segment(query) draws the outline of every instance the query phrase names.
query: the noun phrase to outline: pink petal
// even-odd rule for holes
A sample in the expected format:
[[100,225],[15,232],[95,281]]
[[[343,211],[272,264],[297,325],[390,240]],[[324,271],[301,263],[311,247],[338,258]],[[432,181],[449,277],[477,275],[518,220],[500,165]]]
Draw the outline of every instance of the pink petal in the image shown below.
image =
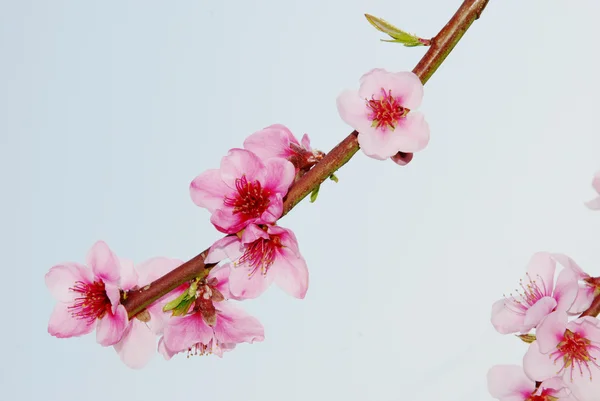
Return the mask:
[[144,324],[155,334],[158,335],[162,334],[171,317],[171,312],[163,312],[162,307],[170,301],[175,299],[181,294],[179,293],[175,296],[173,296],[168,299],[164,299],[156,302],[151,305],[146,309],[150,315],[150,321]]
[[101,279],[106,283],[107,282],[118,284],[120,279],[121,266],[118,258],[110,249],[106,243],[102,241],[97,241],[92,247],[87,256],[87,265],[90,266],[95,276]]
[[555,312],[550,314],[541,322],[536,331],[536,336],[540,351],[544,353],[548,353],[555,349],[558,343],[562,340],[567,324],[568,317],[566,313],[562,312]]
[[592,182],[592,186],[595,190],[596,192],[600,194],[600,171],[598,171],[595,175],[593,180]]
[[532,256],[528,264],[527,270],[529,279],[536,284],[539,288],[544,290],[544,295],[551,296],[554,284],[554,275],[556,268],[556,263],[549,253],[545,252],[538,252]]
[[183,263],[182,260],[164,257],[154,257],[143,262],[136,266],[136,270],[138,274],[139,286],[141,287],[145,286],[172,271]]
[[398,124],[398,125],[392,133],[399,138],[395,143],[397,143],[397,152],[412,153],[420,151],[424,149],[428,145],[430,137],[430,129],[428,124],[421,113],[417,112],[411,112],[403,119]]
[[594,210],[600,210],[600,197],[597,197],[587,202],[585,202],[585,204],[589,209]]
[[568,311],[572,306],[577,296],[579,286],[577,277],[573,271],[569,269],[563,269],[559,274],[554,288],[553,297],[558,301],[557,308],[558,311]]
[[513,365],[496,365],[489,370],[487,375],[488,389],[491,396],[499,400],[503,400],[510,396],[520,400],[526,400],[535,389],[535,382],[526,376],[521,366]]
[[232,296],[238,299],[251,299],[256,298],[266,291],[273,281],[274,276],[268,273],[265,275],[260,272],[260,269],[250,276],[249,275],[251,269],[246,265],[240,265],[232,268],[229,278],[229,288]]
[[492,309],[491,320],[492,324],[497,331],[502,334],[507,334],[519,332],[523,325],[524,319],[524,315],[515,313],[512,309],[516,309],[515,307],[507,304],[509,300],[504,299],[497,301],[493,304]]
[[244,311],[236,306],[232,305],[230,301],[225,301],[214,304],[218,312],[218,316],[214,331],[215,338],[221,343],[227,344],[230,343],[243,343],[241,342],[251,343],[264,340],[264,329],[261,323],[254,317],[249,315]]
[[590,277],[573,259],[563,254],[554,253],[552,256],[554,259],[564,267],[569,269],[573,271],[579,280],[585,279]]
[[[211,247],[204,262],[207,263],[218,263],[226,259],[234,260],[243,255],[241,240],[235,235],[224,236],[222,239],[216,241]],[[245,235],[247,229],[244,232]]]
[[127,311],[123,305],[119,305],[116,310],[116,313],[108,312],[100,319],[98,320],[96,330],[96,339],[99,344],[106,347],[114,345],[120,341],[127,327],[128,323]]
[[266,171],[263,162],[253,153],[247,150],[235,148],[229,151],[227,156],[222,158],[220,169],[221,180],[230,188],[234,190],[236,189],[236,180],[244,176],[249,182],[257,180],[263,184],[265,179]]
[[372,158],[380,160],[384,160],[393,156],[400,150],[399,148],[403,140],[402,136],[394,134],[389,128],[385,132],[380,129],[370,127],[359,131],[358,142],[361,148],[366,155]]
[[120,290],[118,286],[110,283],[105,283],[105,291],[107,296],[111,302],[112,308],[112,313],[116,313],[117,308],[120,304],[121,295]]
[[291,230],[284,228],[280,226],[269,226],[267,231],[269,235],[278,236],[280,237],[281,244],[285,247],[292,251],[296,256],[301,256],[298,245],[297,239],[295,235]]
[[553,360],[550,355],[541,353],[538,345],[538,341],[534,341],[530,346],[523,359],[523,365],[526,375],[532,380],[539,381],[541,382],[552,377],[556,376],[559,366],[554,364]]
[[121,267],[121,276],[120,283],[119,287],[123,290],[127,291],[138,285],[138,275],[135,269],[133,261],[126,259],[120,258],[119,260]]
[[293,164],[287,160],[280,158],[273,158],[265,161],[266,171],[266,176],[264,184],[265,188],[273,192],[277,192],[283,195],[287,194],[288,189],[294,181],[295,175],[295,168]]
[[286,248],[282,248],[276,260],[267,273],[267,275],[274,275],[273,279],[278,286],[293,297],[300,299],[304,298],[308,288],[309,275],[305,260],[301,257],[299,257],[290,250]]
[[269,234],[255,224],[249,224],[243,232],[241,240],[243,244],[249,244],[259,239],[270,239]]
[[582,284],[578,286],[578,290],[576,298],[570,309],[568,310],[569,314],[579,314],[584,311],[590,307],[593,301],[594,297],[594,288],[586,284]]
[[207,344],[213,337],[213,331],[204,321],[200,313],[195,313],[184,317],[177,317],[171,318],[171,322],[164,330],[164,336],[165,346],[172,352],[180,352],[186,350],[194,345],[198,343]]
[[229,280],[231,269],[231,265],[228,263],[216,267],[211,270],[209,274],[208,279],[213,279],[211,278],[217,279],[218,283],[215,288],[227,299],[231,298],[229,286]]
[[260,218],[256,220],[256,223],[261,224],[272,224],[276,222],[282,215],[283,211],[283,197],[281,193],[275,193],[275,195],[270,198],[270,203],[267,209],[263,213]]
[[374,70],[369,75],[365,74],[361,79],[361,85],[358,93],[360,98],[369,99],[374,95],[376,99],[381,93],[382,88],[386,91],[391,91],[393,97],[400,97],[402,106],[415,111],[420,105],[423,97],[424,89],[423,85],[418,77],[413,72],[403,72],[393,73],[382,70]]
[[170,360],[177,352],[172,351],[166,347],[164,339],[162,336],[159,340],[158,347],[158,351],[165,359],[166,360]]
[[600,345],[600,321],[598,318],[587,316],[577,319],[568,323],[566,327],[573,332],[574,332],[591,341]]
[[304,134],[301,140],[301,146],[305,149],[309,151],[313,150],[312,149],[310,143],[310,139],[308,135],[309,134]]
[[233,214],[232,209],[228,208],[224,208],[215,211],[212,215],[210,221],[217,229],[223,233],[228,234],[234,234],[245,228],[245,226],[257,220],[258,219],[244,219],[243,215],[239,213]]
[[556,300],[551,297],[544,297],[539,300],[531,307],[526,311],[525,315],[525,319],[523,323],[524,327],[520,330],[525,333],[536,327],[541,321],[553,311],[557,304]]
[[[573,372],[573,380],[566,379],[565,382],[573,394],[577,401],[598,401],[600,393],[600,368],[592,364],[589,364],[591,373],[586,370],[588,369],[582,368],[584,373],[580,373],[578,367],[574,367]],[[590,352],[590,357],[595,358],[597,362],[600,358],[600,351],[595,350],[595,351]]]
[[367,130],[370,128],[372,123],[369,119],[369,113],[365,98],[361,98],[356,91],[346,90],[339,95],[336,102],[339,115],[343,121],[359,132]]
[[193,201],[197,206],[205,208],[212,213],[217,209],[223,206],[224,197],[230,194],[232,190],[222,181],[220,171],[217,169],[212,169],[204,172],[197,176],[190,184],[190,195]]
[[264,161],[274,157],[287,157],[290,152],[290,137],[294,138],[292,134],[285,126],[278,124],[264,128],[263,130],[254,133],[244,140],[244,148],[252,152]]
[[50,318],[48,326],[48,333],[59,338],[66,338],[84,335],[90,333],[94,328],[94,322],[88,323],[88,321],[84,319],[78,319],[72,316],[68,308],[68,305],[62,303],[58,303],[55,307]]
[[71,302],[76,294],[69,289],[77,282],[91,283],[92,281],[91,271],[84,266],[76,263],[66,263],[52,267],[45,276],[45,283],[51,294],[55,299],[61,302]]
[[114,347],[120,358],[128,367],[135,369],[140,369],[148,363],[156,351],[156,335],[150,331],[146,324],[134,318],[130,323],[121,340]]

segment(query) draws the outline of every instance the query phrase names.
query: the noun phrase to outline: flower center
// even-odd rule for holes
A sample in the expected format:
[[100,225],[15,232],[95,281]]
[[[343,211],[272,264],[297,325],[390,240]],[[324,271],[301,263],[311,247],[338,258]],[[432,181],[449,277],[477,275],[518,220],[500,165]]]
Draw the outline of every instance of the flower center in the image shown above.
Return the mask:
[[91,283],[85,283],[78,280],[70,290],[80,294],[74,301],[73,304],[68,307],[72,316],[78,319],[86,320],[91,324],[95,319],[99,319],[103,317],[105,313],[111,309],[111,303],[106,293],[104,282],[98,281]]
[[234,193],[232,197],[225,197],[224,204],[233,208],[233,213],[240,213],[247,218],[257,218],[261,216],[263,212],[267,209],[270,203],[269,196],[271,195],[269,191],[263,188],[258,180],[249,182],[244,175],[235,181],[237,193]]
[[244,254],[233,264],[236,266],[243,264],[248,264],[252,269],[248,275],[251,276],[259,269],[263,275],[266,275],[269,268],[274,262],[276,255],[276,251],[283,246],[279,237],[280,236],[270,236],[269,239],[260,238],[247,245]]
[[533,395],[526,399],[525,401],[558,401],[558,398],[547,394],[542,393],[541,395]]
[[545,290],[546,286],[542,279],[538,276],[541,282],[541,286],[527,274],[528,283],[526,283],[521,279],[519,283],[520,289],[517,289],[517,296],[510,295],[510,299],[505,302],[505,306],[511,309],[512,312],[522,315],[530,308],[542,298],[548,295]]
[[385,131],[388,127],[394,130],[401,119],[406,117],[406,116],[411,110],[400,105],[400,98],[393,97],[390,90],[386,92],[384,88],[381,88],[382,96],[380,99],[376,99],[372,96],[371,100],[366,100],[367,106],[370,110],[369,119],[373,122],[372,127],[380,128]]
[[567,329],[564,334],[563,339],[557,346],[557,350],[550,354],[551,359],[553,356],[555,364],[562,359],[563,365],[557,374],[559,374],[570,368],[570,375],[571,381],[573,378],[573,370],[577,369],[582,377],[585,369],[589,375],[590,381],[592,378],[591,366],[600,367],[595,357],[590,356],[590,350],[600,350],[597,346],[591,344],[591,341],[580,335]]

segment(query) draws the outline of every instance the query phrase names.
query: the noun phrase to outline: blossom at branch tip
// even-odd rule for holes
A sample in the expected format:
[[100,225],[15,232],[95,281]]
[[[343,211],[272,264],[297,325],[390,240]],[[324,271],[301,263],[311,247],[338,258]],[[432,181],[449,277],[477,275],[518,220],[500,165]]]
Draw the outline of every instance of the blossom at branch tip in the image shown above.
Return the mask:
[[555,376],[563,377],[564,381],[578,401],[597,401],[600,394],[600,320],[587,316],[568,322],[568,315],[563,312],[554,312],[546,317],[536,330],[536,341],[531,344],[523,360],[525,372],[530,379],[537,381],[542,381]]
[[595,190],[598,194],[598,196],[592,200],[586,202],[586,206],[589,208],[593,210],[600,210],[600,171],[596,173],[592,182],[592,185]]
[[273,282],[289,294],[300,299],[304,298],[308,288],[309,275],[306,263],[299,250],[297,239],[291,230],[278,226],[260,227],[252,223],[243,231],[241,238],[237,236],[228,236],[218,241],[211,247],[206,259],[206,263],[216,263],[227,258],[232,261],[232,266],[229,281],[229,287],[232,294],[236,299],[247,299],[259,297]]
[[207,170],[196,177],[190,185],[190,191],[191,197],[195,204],[212,212],[211,221],[219,231],[229,234],[238,232],[251,223],[261,224],[274,223],[283,213],[283,199],[294,180],[295,170],[291,162],[280,158],[274,158],[263,161],[252,152],[242,149],[231,149],[226,157],[222,158],[220,169]]
[[[173,298],[176,294],[170,294],[148,306],[145,310],[131,319],[121,339],[114,347],[120,358],[129,368],[139,369],[145,366],[156,352],[157,344],[157,335],[161,334],[169,319],[169,315],[162,310],[163,305]],[[134,267],[132,262],[122,260],[122,265],[126,271],[133,272],[133,278],[122,289],[126,291],[142,288],[182,264],[181,260],[160,257],[156,257],[146,261]]]
[[577,401],[572,395],[566,384],[561,377],[556,377],[550,378],[542,382],[538,388],[536,388],[536,383],[527,376],[521,366],[513,365],[496,365],[489,370],[487,375],[488,391],[495,398],[500,401]]
[[311,149],[310,140],[306,133],[299,142],[291,131],[286,126],[279,124],[274,124],[252,134],[244,142],[244,148],[252,152],[264,161],[276,157],[282,158],[291,162],[294,166],[296,170],[296,174],[306,172],[314,165],[323,158],[325,154],[320,151]]
[[572,270],[566,268],[561,271],[555,283],[554,278],[556,270],[556,260],[548,252],[540,252],[533,255],[528,265],[526,277],[520,281],[520,288],[515,296],[511,295],[494,303],[492,307],[492,313],[491,320],[494,327],[500,334],[507,334],[519,332],[526,333],[537,326],[547,315],[556,310],[566,312],[571,308],[577,296],[578,290],[577,278]]
[[198,285],[195,300],[191,305],[186,315],[172,317],[164,328],[163,337],[159,342],[158,351],[167,359],[180,352],[203,355],[208,354],[214,354],[221,357],[223,352],[232,350],[237,344],[242,342],[251,343],[264,340],[264,328],[257,319],[249,315],[229,301],[228,279],[230,272],[230,266],[226,264],[212,269],[209,275]]
[[59,338],[67,338],[87,334],[96,329],[96,341],[103,346],[111,346],[120,341],[128,322],[127,312],[120,302],[120,292],[122,268],[119,258],[113,253],[105,242],[97,241],[87,255],[87,266],[72,262],[65,263],[52,267],[45,277],[45,283],[51,294],[58,302],[53,311],[48,324],[48,332],[52,335]]
[[374,69],[360,77],[360,86],[358,90],[346,90],[337,97],[337,106],[340,116],[344,121],[358,132],[358,141],[361,148],[366,155],[376,159],[383,160],[395,156],[398,152],[413,153],[424,149],[428,145],[430,134],[429,127],[422,114],[415,111],[420,105],[423,97],[423,85],[418,77],[412,72],[402,72],[394,73],[381,69]]

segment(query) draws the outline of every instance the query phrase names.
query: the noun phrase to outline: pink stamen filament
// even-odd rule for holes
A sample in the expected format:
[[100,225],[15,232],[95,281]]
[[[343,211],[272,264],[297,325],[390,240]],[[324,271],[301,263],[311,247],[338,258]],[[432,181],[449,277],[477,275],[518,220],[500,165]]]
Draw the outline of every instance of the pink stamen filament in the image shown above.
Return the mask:
[[374,94],[370,100],[366,100],[367,106],[371,111],[369,117],[375,127],[380,128],[384,130],[388,127],[394,130],[401,119],[406,117],[406,116],[410,111],[410,109],[403,107],[400,102],[400,98],[394,97],[392,95],[391,90],[387,91],[383,88],[381,88],[382,96],[380,99],[375,99]]
[[237,192],[230,197],[224,197],[224,203],[225,205],[233,208],[233,213],[239,213],[243,215],[247,218],[257,218],[261,216],[263,212],[267,209],[270,203],[269,197],[271,192],[263,188],[260,182],[256,180],[249,182],[244,175],[240,178],[235,180],[235,184]]

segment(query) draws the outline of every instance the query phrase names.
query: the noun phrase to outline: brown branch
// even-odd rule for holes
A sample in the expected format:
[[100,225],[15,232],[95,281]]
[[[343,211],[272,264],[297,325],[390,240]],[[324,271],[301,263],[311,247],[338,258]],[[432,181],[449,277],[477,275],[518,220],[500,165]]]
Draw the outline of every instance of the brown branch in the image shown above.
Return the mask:
[[[433,38],[430,48],[412,71],[421,79],[424,85],[443,62],[471,25],[481,14],[489,0],[465,0],[454,15],[438,34]],[[284,202],[283,211],[284,215],[347,162],[358,150],[357,132],[354,131],[333,149],[317,164],[309,171],[290,189]],[[123,303],[128,312],[130,318],[142,311],[149,305],[179,286],[201,274],[203,270],[211,268],[215,265],[205,265],[204,260],[209,249],[207,249],[189,261],[144,288],[128,293]]]

